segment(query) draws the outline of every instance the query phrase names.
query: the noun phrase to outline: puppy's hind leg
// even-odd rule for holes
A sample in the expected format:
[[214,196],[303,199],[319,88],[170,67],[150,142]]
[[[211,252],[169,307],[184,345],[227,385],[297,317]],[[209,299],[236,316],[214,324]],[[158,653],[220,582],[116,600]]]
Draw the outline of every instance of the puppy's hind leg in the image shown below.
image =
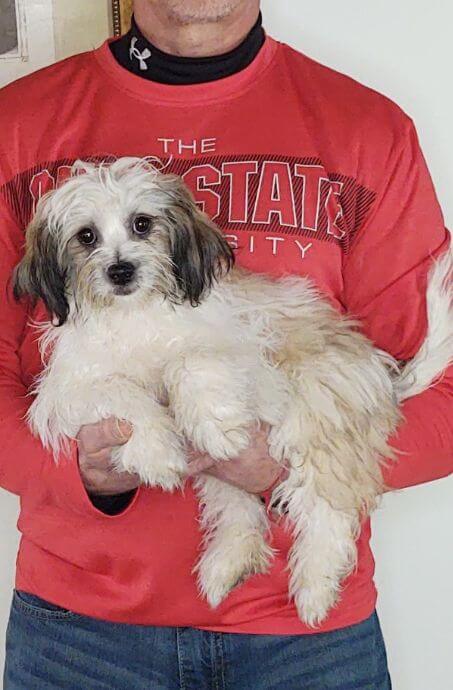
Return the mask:
[[266,511],[259,498],[210,476],[200,475],[195,481],[195,487],[200,499],[202,507],[201,524],[205,534],[205,548],[195,568],[198,576],[199,589],[212,607],[218,606],[233,588],[251,575],[266,572],[274,552],[265,540],[269,529]]
[[272,500],[278,499],[282,507],[284,506],[293,530],[294,540],[289,556],[290,577],[289,582],[290,594],[294,599],[299,615],[304,622],[311,626],[316,626],[324,620],[339,598],[342,582],[353,570],[357,557],[356,540],[360,522],[358,513],[354,511],[343,511],[333,508],[325,498],[319,496],[310,482],[301,485],[293,470],[288,479],[279,487]]

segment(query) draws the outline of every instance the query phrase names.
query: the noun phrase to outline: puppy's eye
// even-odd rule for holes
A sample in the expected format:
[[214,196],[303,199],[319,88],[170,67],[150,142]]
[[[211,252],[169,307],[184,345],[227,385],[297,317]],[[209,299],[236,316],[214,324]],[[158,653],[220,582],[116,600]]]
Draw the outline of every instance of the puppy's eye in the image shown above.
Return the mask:
[[139,215],[134,218],[133,223],[133,230],[135,234],[139,236],[143,236],[147,234],[151,231],[152,225],[152,220],[149,216]]
[[83,245],[88,246],[96,244],[97,238],[96,233],[90,228],[84,228],[78,232],[77,237],[79,242]]

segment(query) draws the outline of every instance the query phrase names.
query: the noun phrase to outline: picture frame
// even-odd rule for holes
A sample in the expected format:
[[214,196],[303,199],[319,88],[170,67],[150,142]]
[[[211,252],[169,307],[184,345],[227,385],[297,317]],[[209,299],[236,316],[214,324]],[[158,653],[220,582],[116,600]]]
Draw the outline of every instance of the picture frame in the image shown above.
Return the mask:
[[131,21],[133,0],[112,0],[113,36],[121,36],[129,30]]

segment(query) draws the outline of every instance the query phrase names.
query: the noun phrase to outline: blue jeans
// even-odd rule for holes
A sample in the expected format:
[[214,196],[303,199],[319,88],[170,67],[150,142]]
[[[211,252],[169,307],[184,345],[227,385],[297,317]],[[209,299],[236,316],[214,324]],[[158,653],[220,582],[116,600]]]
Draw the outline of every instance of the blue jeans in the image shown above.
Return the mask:
[[391,686],[387,666],[385,649],[376,613],[363,623],[333,632],[294,636],[280,636],[216,633],[187,628],[164,628],[108,623],[60,609],[32,595],[15,592],[7,633],[4,690],[272,690],[389,690]]

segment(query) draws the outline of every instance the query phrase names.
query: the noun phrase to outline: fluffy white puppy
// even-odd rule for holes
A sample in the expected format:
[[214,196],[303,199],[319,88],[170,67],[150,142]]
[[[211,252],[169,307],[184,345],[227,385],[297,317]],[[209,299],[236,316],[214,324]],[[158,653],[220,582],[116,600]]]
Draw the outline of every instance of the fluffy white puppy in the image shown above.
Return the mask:
[[[41,199],[27,233],[26,253],[15,273],[15,295],[42,298],[53,318],[45,326],[41,341],[44,365],[27,418],[33,431],[57,457],[65,441],[85,425],[111,415],[132,422],[134,432],[128,443],[113,452],[117,469],[138,473],[145,484],[171,490],[182,485],[186,470],[185,441],[218,460],[228,460],[247,447],[254,424],[269,423],[271,456],[289,465],[289,476],[275,492],[293,527],[294,542],[290,555],[290,590],[302,619],[312,626],[323,620],[339,596],[342,581],[356,566],[356,540],[362,521],[373,508],[383,489],[380,461],[393,455],[386,441],[399,422],[398,402],[430,385],[452,359],[451,253],[434,267],[428,297],[430,323],[427,339],[419,355],[400,373],[391,358],[373,347],[351,319],[341,316],[319,295],[308,280],[294,277],[276,281],[233,268],[233,253],[220,232],[199,209],[179,177],[159,173],[148,160],[121,159],[110,165],[76,164],[73,177]],[[200,589],[212,606],[218,605],[235,585],[251,574],[265,572],[273,553],[266,541],[269,520],[260,499],[208,476],[196,479],[206,537],[204,550],[196,567]]]

